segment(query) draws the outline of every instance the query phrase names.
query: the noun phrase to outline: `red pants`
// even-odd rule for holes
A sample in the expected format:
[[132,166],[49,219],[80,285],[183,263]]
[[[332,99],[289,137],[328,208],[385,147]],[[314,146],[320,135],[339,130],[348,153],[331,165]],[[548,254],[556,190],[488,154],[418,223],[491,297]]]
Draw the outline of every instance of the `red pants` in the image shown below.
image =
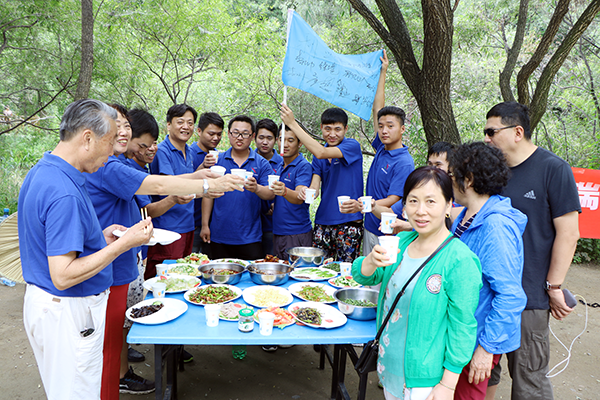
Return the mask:
[[182,258],[191,254],[192,252],[194,237],[194,231],[182,233],[180,239],[171,244],[163,246],[158,244],[154,246],[149,246],[148,250],[146,270],[144,276],[144,280],[146,280],[156,276],[156,265],[161,263],[165,260]]
[[106,321],[103,351],[103,363],[101,387],[101,400],[119,400],[119,395],[120,363],[120,359],[123,343],[123,327],[127,305],[127,297],[129,284],[111,287],[106,312]]
[[[476,385],[469,383],[468,379],[470,368],[470,362],[464,368],[460,375],[455,391],[454,400],[484,400],[486,394],[489,378]],[[497,365],[500,359],[501,354],[495,354],[493,357],[492,370]]]

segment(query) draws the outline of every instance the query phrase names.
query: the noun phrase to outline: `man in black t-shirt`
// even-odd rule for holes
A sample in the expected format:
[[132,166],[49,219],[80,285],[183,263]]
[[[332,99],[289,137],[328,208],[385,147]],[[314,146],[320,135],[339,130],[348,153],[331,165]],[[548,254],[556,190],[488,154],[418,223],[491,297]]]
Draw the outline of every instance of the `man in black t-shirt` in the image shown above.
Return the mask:
[[[579,236],[578,215],[581,210],[577,188],[571,168],[565,161],[552,153],[535,145],[531,139],[528,107],[515,102],[506,102],[495,105],[488,113],[485,128],[485,142],[502,150],[511,169],[512,176],[502,195],[510,198],[513,206],[527,215],[528,223],[523,235],[524,249],[524,266],[522,284],[528,299],[526,307],[522,315],[521,348],[507,355],[510,373],[513,380],[512,399],[541,400],[553,399],[552,385],[547,377],[549,358],[549,314],[560,321],[573,310],[566,305],[561,287],[571,263]],[[499,372],[496,380],[493,373],[488,392],[492,397],[499,379]]]

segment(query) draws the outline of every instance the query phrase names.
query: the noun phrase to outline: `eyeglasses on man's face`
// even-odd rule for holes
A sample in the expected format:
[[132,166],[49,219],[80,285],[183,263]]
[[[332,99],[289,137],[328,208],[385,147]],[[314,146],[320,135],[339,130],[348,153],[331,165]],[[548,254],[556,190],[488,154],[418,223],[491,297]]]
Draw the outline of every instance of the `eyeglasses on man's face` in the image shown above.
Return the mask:
[[245,139],[249,138],[252,134],[252,132],[246,130],[244,131],[232,130],[234,131],[230,131],[229,134],[236,138],[237,138],[241,137]]
[[483,130],[484,134],[485,135],[491,138],[492,137],[499,131],[511,128],[514,128],[518,125],[510,125],[512,126],[508,126],[499,128],[487,128]]

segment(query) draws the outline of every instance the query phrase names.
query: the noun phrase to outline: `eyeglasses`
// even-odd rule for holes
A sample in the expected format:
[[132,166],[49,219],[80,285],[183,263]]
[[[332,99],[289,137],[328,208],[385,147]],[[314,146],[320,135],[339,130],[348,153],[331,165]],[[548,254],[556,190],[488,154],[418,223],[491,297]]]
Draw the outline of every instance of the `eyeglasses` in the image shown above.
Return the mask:
[[237,138],[241,137],[245,139],[249,138],[252,134],[253,133],[249,131],[245,131],[239,132],[241,131],[233,130],[235,131],[230,131],[230,135],[231,135],[236,138]]
[[498,128],[488,128],[483,130],[484,134],[491,138],[492,137],[498,132],[502,130],[516,127],[518,125],[513,125],[504,127]]

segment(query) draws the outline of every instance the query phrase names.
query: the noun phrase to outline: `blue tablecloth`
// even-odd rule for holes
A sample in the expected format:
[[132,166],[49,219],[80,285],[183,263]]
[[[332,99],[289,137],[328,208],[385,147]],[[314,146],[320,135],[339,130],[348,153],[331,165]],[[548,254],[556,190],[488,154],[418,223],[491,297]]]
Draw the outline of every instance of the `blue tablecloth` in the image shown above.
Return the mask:
[[[242,345],[293,344],[338,344],[365,343],[374,338],[376,331],[376,320],[366,321],[360,321],[349,319],[346,324],[338,328],[330,329],[316,329],[305,326],[293,325],[282,329],[274,328],[271,336],[264,336],[259,333],[258,322],[252,332],[246,333],[239,331],[237,322],[221,321],[217,327],[206,327],[204,307],[187,303],[189,308],[184,314],[172,321],[158,325],[145,325],[134,323],[127,337],[128,343],[145,344],[180,345],[229,345],[238,344]],[[250,279],[248,272],[244,272],[243,278],[236,286],[242,289],[256,285]],[[179,299],[185,302],[182,294],[168,294],[167,297]],[[298,281],[291,279],[281,287],[286,287]],[[243,299],[239,298],[235,301],[243,304]],[[294,296],[294,303],[301,301]],[[327,285],[326,281],[322,282]]]

